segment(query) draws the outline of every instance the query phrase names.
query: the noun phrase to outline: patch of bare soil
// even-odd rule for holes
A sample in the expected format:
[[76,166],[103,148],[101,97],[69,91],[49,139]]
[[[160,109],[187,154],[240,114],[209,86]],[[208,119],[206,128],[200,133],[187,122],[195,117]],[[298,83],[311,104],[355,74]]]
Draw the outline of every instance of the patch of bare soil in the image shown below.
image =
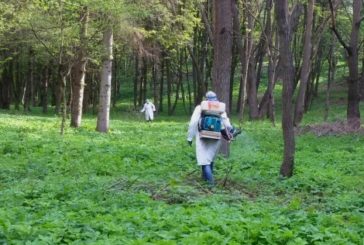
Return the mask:
[[349,126],[346,122],[342,121],[336,121],[338,122],[308,125],[302,126],[295,129],[295,131],[296,135],[300,135],[308,133],[312,133],[318,136],[333,136],[340,135],[355,134],[359,134],[364,135],[364,128],[360,127],[359,129],[355,129]]

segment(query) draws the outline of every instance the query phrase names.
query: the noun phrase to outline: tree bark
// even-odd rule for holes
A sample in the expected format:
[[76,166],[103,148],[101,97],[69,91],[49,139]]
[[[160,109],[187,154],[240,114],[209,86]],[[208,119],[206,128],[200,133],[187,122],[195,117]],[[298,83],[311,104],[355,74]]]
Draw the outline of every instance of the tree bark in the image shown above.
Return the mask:
[[301,123],[303,117],[304,109],[304,105],[306,94],[307,85],[311,68],[311,60],[312,40],[312,36],[313,16],[314,10],[315,0],[309,0],[308,2],[307,13],[305,33],[304,40],[303,57],[302,66],[300,73],[300,83],[298,95],[295,108],[294,121],[294,125],[297,126]]
[[273,28],[271,12],[273,3],[272,0],[267,0],[266,5],[267,20],[266,24],[265,33],[266,43],[268,62],[268,86],[266,91],[259,105],[259,118],[263,118],[266,113],[267,116],[271,121],[274,126],[275,124],[275,105],[274,96],[273,92],[277,76],[276,70],[277,68],[278,58],[276,54],[276,50],[278,50],[278,45],[277,36],[273,42],[274,33],[273,32]]
[[333,37],[329,52],[328,63],[329,64],[327,85],[325,102],[324,121],[327,121],[329,113],[330,105],[330,101],[331,85],[335,80],[336,66],[335,47],[335,41],[334,37]]
[[8,61],[8,62],[4,64],[5,67],[1,75],[0,80],[0,108],[9,110],[10,109],[11,99],[12,75],[12,62]]
[[23,102],[24,112],[30,112],[30,105],[32,97],[32,95],[31,93],[34,76],[34,52],[31,48],[29,51],[28,74],[29,75],[25,77],[24,92],[23,98]]
[[349,45],[347,45],[341,36],[336,28],[335,18],[333,5],[331,0],[329,0],[330,8],[331,9],[332,25],[331,29],[332,29],[341,45],[343,46],[347,53],[347,59],[349,71],[349,77],[347,81],[348,85],[348,89],[347,118],[348,125],[354,129],[360,128],[360,110],[359,105],[360,101],[359,86],[359,79],[358,60],[359,56],[358,51],[358,44],[362,17],[360,16],[362,7],[362,0],[353,0],[353,4],[352,6],[353,12],[352,25]]
[[159,54],[158,57],[154,59],[152,70],[153,84],[153,98],[155,106],[157,111],[159,111],[159,99],[160,93],[159,95],[160,85],[160,73],[161,67]]
[[294,165],[295,142],[292,115],[292,102],[293,82],[294,76],[292,52],[290,46],[291,39],[290,34],[290,26],[288,6],[288,0],[275,0],[275,13],[278,27],[279,49],[281,69],[284,71],[282,75],[283,84],[282,99],[282,123],[284,146],[284,152],[283,161],[281,166],[280,173],[283,177],[291,177],[293,173]]
[[248,70],[248,96],[249,112],[249,116],[251,120],[255,120],[259,118],[258,102],[257,95],[257,81],[254,58],[251,54],[250,58]]
[[108,26],[104,32],[103,36],[104,54],[102,70],[101,75],[101,79],[99,101],[99,107],[97,121],[97,125],[96,130],[104,133],[108,132],[109,128],[109,118],[111,95],[111,84],[113,52],[113,32],[111,26]]
[[[245,105],[246,93],[247,89],[249,62],[252,54],[253,44],[252,30],[254,26],[253,17],[250,12],[246,10],[245,15],[246,13],[248,25],[247,28],[249,33],[245,35],[245,41],[243,46],[242,43],[237,47],[243,47],[243,49],[243,51],[240,51],[241,73],[239,93],[237,109],[239,116],[239,121],[242,122],[243,120]],[[240,32],[236,27],[235,30]],[[234,19],[238,18],[236,13],[236,17]],[[234,12],[238,13],[237,10]],[[236,19],[234,23],[236,23]]]
[[361,18],[362,0],[353,0],[353,10],[352,29],[350,37],[350,50],[348,58],[349,73],[348,86],[348,94],[347,117],[348,125],[353,128],[356,129],[360,128],[360,110],[359,105],[360,101],[359,88],[359,82],[358,59],[359,56],[358,51],[358,45],[360,30]]
[[80,17],[81,26],[80,31],[80,45],[78,48],[78,54],[77,61],[73,68],[72,72],[73,76],[72,87],[72,94],[71,115],[71,119],[70,126],[76,128],[80,127],[82,118],[82,111],[84,92],[86,71],[87,59],[87,53],[86,49],[87,43],[87,33],[89,14],[88,8],[84,7],[81,12]]
[[165,62],[164,55],[162,55],[161,62],[161,68],[160,85],[160,89],[159,106],[159,112],[163,112],[163,99],[164,87],[164,83],[165,67]]
[[187,48],[185,51],[185,61],[186,73],[187,89],[189,105],[189,114],[193,113],[192,112],[192,100],[191,89],[189,77],[188,60]]
[[166,61],[166,70],[167,94],[167,109],[168,115],[171,115],[172,104],[171,100],[172,86],[172,77],[170,64],[171,62],[170,58],[167,58]]
[[134,78],[134,87],[133,91],[134,101],[133,99],[134,108],[136,111],[138,100],[138,84],[140,71],[139,70],[139,55],[136,51],[135,53],[134,58],[135,59],[134,66],[135,71]]
[[43,113],[47,113],[48,111],[48,91],[50,75],[50,71],[49,66],[46,66],[44,69],[43,73],[42,84],[41,100],[42,110]]
[[[232,34],[233,23],[232,18],[232,4],[231,0],[227,0],[223,1],[219,0],[214,0],[213,10],[214,16],[213,22],[214,30],[214,57],[213,62],[212,77],[213,89],[215,90],[220,101],[225,102],[227,110],[228,115],[230,106],[229,104],[230,78],[232,59],[232,41],[233,43]],[[221,151],[225,156],[229,156],[229,148],[227,142],[223,141]]]

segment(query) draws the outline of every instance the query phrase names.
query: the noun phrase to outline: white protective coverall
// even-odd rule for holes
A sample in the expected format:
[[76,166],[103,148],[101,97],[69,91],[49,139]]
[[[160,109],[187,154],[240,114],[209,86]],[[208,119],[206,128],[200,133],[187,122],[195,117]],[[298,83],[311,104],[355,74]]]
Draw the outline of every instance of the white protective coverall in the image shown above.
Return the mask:
[[[191,117],[190,124],[189,122],[188,136],[187,140],[192,141],[194,136],[196,139],[196,149],[197,165],[209,165],[214,159],[220,147],[222,138],[218,140],[214,139],[201,139],[199,135],[198,129],[198,125],[201,115],[201,105],[197,105]],[[225,111],[221,116],[223,127],[231,127],[230,121]]]
[[145,103],[142,110],[139,112],[145,112],[145,120],[150,121],[152,121],[154,118],[154,111],[156,110],[154,104],[148,101],[148,102]]

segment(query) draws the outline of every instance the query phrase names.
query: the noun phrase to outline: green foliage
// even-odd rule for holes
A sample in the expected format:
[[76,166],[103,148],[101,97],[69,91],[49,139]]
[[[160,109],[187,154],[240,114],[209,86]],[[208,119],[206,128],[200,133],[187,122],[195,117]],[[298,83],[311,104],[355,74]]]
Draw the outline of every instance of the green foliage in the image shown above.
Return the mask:
[[364,235],[364,195],[362,187],[364,183],[364,169],[362,164],[364,140],[363,136],[318,137],[309,134],[297,137],[296,174],[291,178],[283,181],[278,178],[278,173],[282,152],[281,127],[272,128],[268,122],[244,123],[244,133],[232,144],[231,159],[218,158],[216,162],[217,187],[210,192],[200,180],[200,169],[196,166],[193,149],[186,144],[187,117],[163,119],[158,117],[152,124],[145,123],[142,118],[127,114],[112,113],[111,132],[105,135],[94,132],[95,118],[83,119],[84,126],[79,129],[67,128],[65,136],[61,137],[58,131],[59,119],[51,116],[44,117],[14,114],[0,114],[0,222],[0,242],[11,244],[57,244],[62,243],[87,244],[362,244]]

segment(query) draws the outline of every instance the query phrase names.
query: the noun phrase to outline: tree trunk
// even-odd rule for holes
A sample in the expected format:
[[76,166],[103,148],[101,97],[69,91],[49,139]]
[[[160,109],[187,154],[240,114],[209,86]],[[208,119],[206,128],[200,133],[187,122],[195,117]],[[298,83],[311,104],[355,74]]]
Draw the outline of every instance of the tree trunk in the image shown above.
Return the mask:
[[30,105],[32,97],[32,95],[31,93],[34,76],[34,52],[31,48],[29,51],[28,76],[25,77],[24,91],[23,100],[24,112],[30,112]]
[[160,85],[160,89],[159,106],[159,112],[163,112],[163,99],[164,87],[164,83],[165,67],[165,60],[163,55],[162,54],[161,63],[161,70]]
[[238,51],[236,41],[236,37],[234,34],[233,41],[233,46],[232,59],[232,63],[230,79],[230,84],[229,99],[229,103],[230,107],[229,109],[230,113],[232,110],[232,106],[233,102],[232,101],[233,97],[234,81],[236,68],[238,63],[239,63],[238,58],[238,54],[237,56]]
[[12,75],[12,62],[8,61],[8,62],[4,64],[5,67],[1,75],[0,80],[0,108],[9,110],[10,109],[11,99],[11,95]]
[[18,54],[13,61],[13,70],[15,70],[15,71],[12,76],[13,76],[13,85],[14,97],[15,109],[18,110],[20,109],[19,106],[21,102],[21,94],[22,96],[21,90],[22,92],[21,75],[22,73],[20,63],[20,54]]
[[294,73],[292,53],[290,47],[290,27],[288,5],[288,0],[275,0],[275,12],[278,29],[279,47],[280,61],[281,69],[285,72],[282,72],[283,87],[282,96],[282,124],[284,144],[284,153],[282,165],[281,164],[280,174],[285,177],[291,177],[293,173],[294,165],[295,142],[292,115],[292,99],[293,85]]
[[359,105],[360,101],[359,88],[359,82],[358,59],[358,43],[360,31],[361,16],[362,0],[353,0],[353,10],[352,29],[350,37],[350,50],[348,58],[349,75],[348,84],[348,94],[347,117],[348,125],[357,130],[360,126],[360,110]]
[[347,81],[348,85],[348,94],[347,115],[347,119],[348,125],[354,129],[360,128],[360,110],[359,105],[360,101],[359,86],[359,77],[358,60],[359,56],[358,51],[358,45],[360,30],[360,25],[362,20],[361,14],[362,4],[362,0],[353,0],[353,4],[352,7],[353,11],[352,26],[350,37],[350,42],[348,46],[340,35],[336,27],[333,4],[331,0],[329,0],[330,7],[331,11],[332,27],[331,28],[336,36],[341,45],[344,47],[347,53],[347,59],[349,71],[349,77]]
[[117,51],[115,48],[114,54],[115,52],[115,57],[113,61],[112,78],[112,86],[113,84],[112,91],[112,99],[111,97],[112,103],[112,108],[115,108],[119,93],[118,88],[119,83],[118,79],[119,67],[119,63],[120,59],[121,58],[117,57]]
[[143,105],[147,98],[147,83],[148,63],[146,57],[143,57],[142,61],[142,77],[141,84],[142,88],[141,95],[142,101],[141,105]]
[[266,4],[267,19],[265,31],[266,41],[267,54],[268,58],[268,86],[266,91],[260,103],[259,108],[259,118],[263,118],[266,113],[267,116],[275,126],[275,105],[274,96],[273,92],[277,76],[276,77],[276,73],[278,58],[276,54],[276,50],[278,50],[278,42],[276,36],[274,44],[273,42],[273,35],[274,37],[271,12],[272,8],[272,0],[268,0]]
[[249,115],[251,120],[255,120],[259,118],[258,102],[257,95],[257,80],[255,68],[254,59],[253,55],[251,55],[248,67],[248,97],[249,111]]
[[42,86],[41,99],[42,111],[43,113],[47,113],[48,111],[48,90],[50,75],[50,71],[49,66],[46,66],[44,69],[43,73]]
[[[230,108],[229,101],[230,83],[230,79],[232,60],[232,41],[233,43],[232,34],[233,23],[232,20],[232,4],[231,0],[227,0],[223,1],[219,0],[214,0],[213,10],[214,14],[213,28],[214,30],[214,54],[212,74],[213,89],[215,90],[220,101],[224,102],[226,105],[228,115],[230,113],[228,109]],[[229,156],[229,147],[226,141],[223,141],[221,151],[225,156]]]
[[333,36],[331,47],[330,45],[330,47],[328,61],[329,66],[328,69],[328,78],[327,85],[325,102],[324,121],[327,121],[329,113],[330,105],[330,101],[331,85],[335,80],[336,67],[335,48],[335,40]]
[[[247,88],[248,73],[249,63],[252,53],[253,45],[253,41],[252,30],[254,26],[254,23],[252,14],[251,12],[250,14],[248,10],[246,10],[246,14],[248,23],[248,34],[245,35],[245,40],[244,45],[243,51],[240,51],[241,73],[239,95],[237,108],[239,116],[239,121],[242,122],[243,120],[245,105],[246,92]],[[241,32],[236,28],[235,28],[236,32]],[[238,18],[237,14],[234,19]],[[242,45],[238,45],[242,47],[243,47]],[[236,24],[237,20],[235,20]]]
[[65,69],[62,64],[60,67],[59,73],[60,77],[60,85],[61,103],[61,108],[62,118],[60,132],[61,135],[64,135],[65,125],[66,120],[67,116],[67,107],[66,88],[67,84],[66,80],[67,74],[64,69]]
[[111,81],[112,71],[113,49],[113,32],[111,27],[109,25],[105,31],[103,35],[104,54],[102,70],[101,75],[101,79],[99,101],[99,107],[97,120],[97,124],[96,131],[107,133],[109,129],[109,118],[111,95]]
[[86,49],[87,43],[87,30],[89,14],[88,8],[84,7],[81,12],[80,17],[81,26],[80,31],[80,45],[78,48],[78,55],[76,63],[73,68],[72,72],[73,76],[72,89],[71,117],[71,121],[70,126],[76,128],[80,127],[82,118],[82,111],[84,92],[86,71],[87,59],[87,53]]
[[297,126],[301,123],[303,117],[304,109],[304,104],[306,95],[307,84],[308,82],[311,64],[312,37],[313,16],[314,10],[315,0],[309,0],[308,2],[307,13],[305,33],[304,40],[303,57],[302,66],[300,73],[300,83],[298,95],[295,108],[294,121],[294,125]]
[[187,48],[185,51],[185,61],[186,73],[187,89],[189,105],[189,114],[193,113],[192,112],[192,100],[191,89],[189,77],[188,60]]
[[139,73],[138,79],[139,91],[138,102],[138,106],[140,107],[144,104],[143,101],[143,87],[144,77],[143,79],[144,73],[143,74],[144,66],[144,57],[140,56],[139,59],[139,64],[138,68],[139,70],[138,75]]
[[135,67],[134,65],[135,70],[134,79],[134,88],[133,92],[134,100],[133,99],[134,108],[136,111],[138,100],[138,84],[140,71],[139,70],[139,55],[136,51],[134,56],[135,58],[135,63],[134,61]]
[[166,70],[167,94],[167,109],[168,115],[171,115],[172,104],[171,103],[172,84],[172,77],[170,69],[171,69],[170,64],[171,61],[170,58],[167,58],[166,63]]
[[160,85],[160,58],[158,54],[158,57],[154,59],[152,71],[153,83],[153,97],[155,106],[157,111],[159,111],[159,99],[160,93],[159,95]]

